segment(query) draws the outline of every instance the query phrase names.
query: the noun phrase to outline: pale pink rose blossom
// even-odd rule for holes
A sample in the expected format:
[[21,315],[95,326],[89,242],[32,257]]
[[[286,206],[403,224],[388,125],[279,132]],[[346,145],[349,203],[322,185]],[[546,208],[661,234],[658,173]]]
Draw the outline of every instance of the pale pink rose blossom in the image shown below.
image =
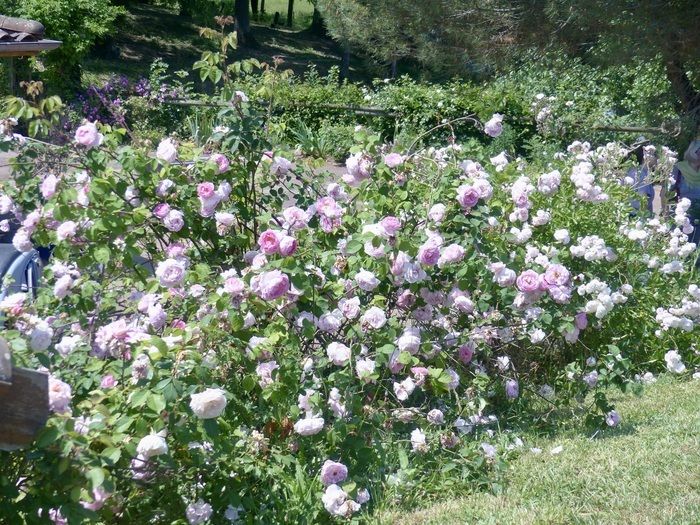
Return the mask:
[[254,277],[251,281],[251,288],[255,294],[264,300],[269,301],[274,300],[283,296],[289,292],[290,288],[290,284],[289,277],[285,274],[278,270],[271,270]]
[[172,139],[166,138],[161,141],[157,147],[156,156],[158,159],[163,161],[167,163],[173,163],[177,158],[177,149],[175,144]]
[[404,160],[403,156],[398,153],[393,152],[384,156],[384,162],[388,168],[394,168],[402,164]]
[[100,133],[98,131],[95,123],[87,122],[76,130],[75,137],[75,141],[79,144],[89,149],[99,146],[103,142],[104,136]]
[[182,211],[174,209],[170,209],[163,219],[163,224],[169,231],[176,232],[180,231],[184,226],[184,214]]
[[50,173],[44,177],[40,186],[40,190],[42,195],[44,199],[50,199],[56,192],[57,186],[59,179],[55,175]]
[[225,155],[218,153],[214,153],[216,154],[211,155],[210,160],[216,164],[219,174],[226,172],[230,167],[230,163],[228,159]]
[[540,275],[533,270],[526,270],[520,274],[517,278],[516,283],[517,288],[522,292],[527,293],[537,292],[540,288]]
[[267,255],[274,254],[279,251],[279,247],[280,241],[282,234],[277,231],[268,229],[261,234],[259,238],[258,243],[262,252]]
[[71,239],[77,234],[77,224],[73,221],[66,221],[61,223],[56,230],[56,235],[58,240],[61,241]]
[[321,469],[321,476],[320,474],[321,481],[324,486],[341,483],[347,478],[348,470],[346,466],[341,463],[329,460],[326,460]]

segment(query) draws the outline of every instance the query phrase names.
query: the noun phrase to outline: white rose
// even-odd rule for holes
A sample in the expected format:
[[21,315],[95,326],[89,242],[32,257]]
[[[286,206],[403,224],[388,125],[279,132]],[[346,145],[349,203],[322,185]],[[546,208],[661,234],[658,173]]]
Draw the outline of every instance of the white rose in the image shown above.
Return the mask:
[[165,438],[156,434],[149,434],[141,439],[137,447],[137,453],[144,458],[148,459],[148,458],[159,455],[168,453],[168,447]]
[[379,329],[383,327],[386,323],[387,318],[383,310],[375,306],[368,309],[362,317],[361,320],[362,325],[374,329]]
[[177,149],[174,143],[170,138],[166,138],[160,142],[156,152],[156,156],[158,159],[168,163],[171,163],[175,161],[177,157]]
[[355,280],[361,289],[367,291],[371,291],[378,286],[379,282],[380,282],[373,273],[366,270],[361,270],[355,275]]
[[321,417],[309,417],[297,421],[294,425],[294,431],[303,436],[309,436],[314,435],[318,433],[323,429],[324,423],[324,419]]
[[333,342],[328,345],[327,350],[327,354],[329,358],[335,365],[340,366],[344,366],[350,360],[351,352],[350,348],[345,345],[337,342]]
[[210,419],[219,417],[223,412],[227,404],[224,391],[220,389],[213,389],[209,388],[201,393],[191,395],[190,407],[196,416],[203,419]]

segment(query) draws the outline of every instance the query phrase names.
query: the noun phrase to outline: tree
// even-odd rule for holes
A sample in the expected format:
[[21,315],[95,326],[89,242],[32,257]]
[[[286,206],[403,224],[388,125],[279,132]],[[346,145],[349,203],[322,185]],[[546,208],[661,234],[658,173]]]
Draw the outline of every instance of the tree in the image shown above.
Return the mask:
[[319,10],[316,1],[313,5],[313,9],[312,22],[309,30],[312,34],[321,35],[325,35],[326,31],[323,18]]
[[239,44],[250,44],[254,43],[250,28],[249,0],[235,0],[235,10],[234,12],[235,16],[236,30]]
[[288,4],[287,15],[286,24],[288,27],[292,27],[293,22],[294,4],[294,0],[288,0]]
[[689,117],[695,129],[700,125],[700,77],[690,74],[700,66],[700,29],[700,4],[691,0],[575,0],[442,0],[438,1],[352,0],[318,0],[318,7],[324,17],[329,33],[344,46],[347,42],[380,63],[389,64],[406,57],[414,59],[438,76],[469,75],[467,65],[474,62],[495,70],[516,67],[524,51],[556,49],[604,66],[615,63],[628,63],[645,59],[662,61],[672,90],[678,101],[679,112]]

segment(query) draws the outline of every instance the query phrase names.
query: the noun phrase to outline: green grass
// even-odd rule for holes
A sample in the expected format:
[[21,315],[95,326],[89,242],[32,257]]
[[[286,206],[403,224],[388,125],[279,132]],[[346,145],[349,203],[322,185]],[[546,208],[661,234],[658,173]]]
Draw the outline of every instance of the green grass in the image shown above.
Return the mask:
[[[417,512],[407,513],[396,508],[378,517],[380,523],[398,523],[402,525],[497,524],[700,524],[700,381],[682,382],[665,376],[638,397],[621,396],[616,408],[624,420],[618,428],[606,430],[593,438],[574,429],[565,430],[549,438],[537,438],[526,443],[528,448],[534,446],[542,448],[540,456],[528,452],[514,461],[506,476],[507,486],[504,494],[496,495],[481,493],[442,502]],[[564,448],[558,456],[548,452],[558,444]]]
[[[308,0],[295,0],[294,5],[294,12],[292,29],[304,29],[309,27],[313,13],[313,4]],[[286,20],[288,4],[288,0],[265,0],[265,15],[259,17],[258,20],[252,19],[253,23],[270,23],[273,19],[275,11],[280,13],[280,21],[282,25],[286,25]]]

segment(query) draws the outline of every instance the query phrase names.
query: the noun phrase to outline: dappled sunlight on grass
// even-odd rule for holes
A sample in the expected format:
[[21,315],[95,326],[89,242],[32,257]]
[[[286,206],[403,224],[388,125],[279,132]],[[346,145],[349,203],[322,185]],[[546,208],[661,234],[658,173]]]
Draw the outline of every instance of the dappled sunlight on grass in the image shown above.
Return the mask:
[[[492,523],[524,524],[555,523],[700,523],[700,381],[684,382],[665,377],[647,388],[641,397],[627,396],[621,398],[617,408],[624,421],[618,428],[605,430],[592,439],[579,428],[562,431],[549,438],[526,439],[526,448],[537,447],[543,449],[539,455],[528,452],[514,462],[507,474],[507,486],[504,495],[479,494],[438,503],[424,510],[407,515],[395,510],[378,519],[380,523],[423,524]],[[550,455],[550,449],[562,445],[563,451],[557,455]]]

